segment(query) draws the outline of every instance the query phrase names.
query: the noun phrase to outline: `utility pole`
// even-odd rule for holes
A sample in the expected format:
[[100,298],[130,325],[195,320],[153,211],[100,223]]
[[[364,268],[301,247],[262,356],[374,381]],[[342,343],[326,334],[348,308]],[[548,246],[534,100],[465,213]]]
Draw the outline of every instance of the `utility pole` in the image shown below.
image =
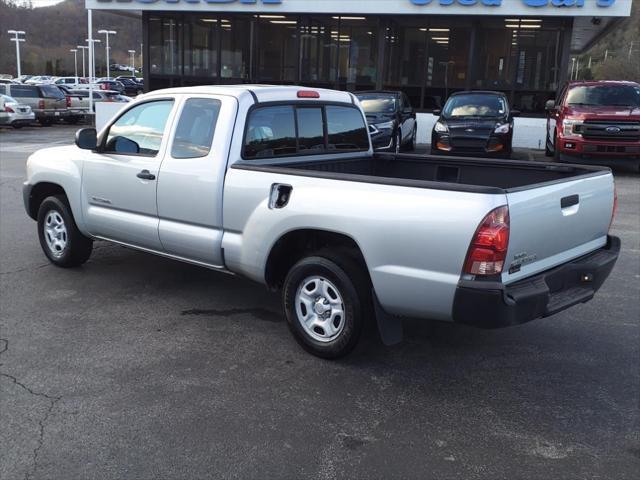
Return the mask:
[[95,44],[97,43],[101,43],[101,40],[97,39],[90,38],[86,39],[86,40],[89,45],[89,51],[90,63],[89,67],[90,71],[90,77],[96,77],[96,71]]
[[109,36],[112,35],[116,35],[117,32],[112,30],[99,30],[98,33],[101,34],[105,34],[106,38],[106,54],[107,78],[110,78],[110,55]]
[[128,50],[128,52],[130,55],[130,63],[132,70],[133,75],[135,76],[135,56],[136,50]]
[[70,49],[69,51],[73,53],[74,53],[74,63],[75,71],[76,83],[77,81],[78,74],[77,55],[78,50],[77,48],[75,49]]
[[20,42],[25,42],[25,38],[20,38],[20,35],[26,35],[25,31],[8,30],[9,35],[14,35],[14,37],[9,40],[16,43],[16,51],[17,73],[17,77],[21,77],[21,71],[20,48]]
[[85,60],[85,50],[86,50],[90,47],[83,45],[78,45],[76,48],[81,50],[82,52],[82,69],[83,77],[86,77]]
[[[87,41],[89,45],[89,68],[95,67],[94,62],[93,48],[94,44],[92,34],[93,29],[92,16],[92,10],[88,8],[87,13],[87,23],[88,37]],[[94,72],[90,72],[89,87],[89,113],[90,115],[94,114],[93,89],[93,82],[95,81],[95,77]]]
[[570,80],[573,80],[574,75],[574,71],[576,58],[574,57],[572,57],[572,63],[571,67]]

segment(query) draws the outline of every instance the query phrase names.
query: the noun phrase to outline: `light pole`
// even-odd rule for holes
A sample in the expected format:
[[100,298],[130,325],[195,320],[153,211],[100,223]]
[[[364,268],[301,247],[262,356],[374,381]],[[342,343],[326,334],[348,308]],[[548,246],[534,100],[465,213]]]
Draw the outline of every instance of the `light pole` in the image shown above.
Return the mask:
[[82,53],[82,69],[83,77],[86,77],[85,62],[85,50],[88,50],[89,46],[79,45],[78,44],[77,49],[81,49]]
[[78,49],[70,49],[69,51],[73,53],[74,53],[74,62],[76,82],[79,80],[77,80],[78,74],[77,55]]
[[89,67],[90,71],[90,75],[93,79],[90,81],[95,81],[96,74],[95,63],[95,43],[101,43],[101,40],[97,39],[86,39],[86,41],[89,45],[90,52],[89,53],[90,63]]
[[110,51],[109,42],[109,36],[112,35],[116,35],[117,33],[116,31],[110,30],[99,30],[98,33],[101,34],[105,34],[106,38],[106,54],[107,78],[110,78],[110,58],[109,49]]
[[14,35],[14,38],[9,39],[16,43],[16,50],[17,72],[17,77],[21,77],[21,72],[20,49],[20,42],[25,42],[25,38],[20,38],[20,35],[25,35],[25,31],[8,30],[9,35]]
[[128,50],[128,52],[131,56],[131,62],[130,62],[132,70],[133,75],[135,76],[135,56],[136,50]]

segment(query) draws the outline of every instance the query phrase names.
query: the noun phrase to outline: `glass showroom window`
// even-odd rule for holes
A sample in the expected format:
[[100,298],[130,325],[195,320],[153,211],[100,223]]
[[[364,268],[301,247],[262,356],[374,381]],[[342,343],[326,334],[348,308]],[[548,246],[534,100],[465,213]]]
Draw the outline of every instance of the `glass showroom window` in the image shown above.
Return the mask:
[[162,66],[161,73],[172,75],[178,75],[182,74],[182,22],[175,19],[166,17],[162,19],[162,42],[163,46],[162,53]]
[[295,83],[298,79],[298,22],[295,17],[288,17],[280,15],[259,15],[257,21],[257,39],[256,43],[257,55],[257,77],[258,81],[285,82]]
[[220,77],[229,81],[238,80],[245,80],[249,78],[251,26],[249,18],[235,17],[219,18],[220,35],[221,39],[221,60]]
[[185,66],[184,71],[185,75],[189,75],[197,77],[217,77],[218,29],[218,18],[207,18],[191,17],[190,22],[185,24],[186,31],[185,48]]
[[339,18],[340,24],[338,31],[332,31],[332,39],[339,44],[339,58],[338,87],[350,90],[374,88],[379,74],[377,62],[378,56],[378,47],[377,43],[378,33],[378,19],[356,16],[343,16]]
[[301,58],[301,82],[327,87],[333,87],[337,78],[338,54],[338,40],[339,20],[329,17],[312,17],[299,27]]

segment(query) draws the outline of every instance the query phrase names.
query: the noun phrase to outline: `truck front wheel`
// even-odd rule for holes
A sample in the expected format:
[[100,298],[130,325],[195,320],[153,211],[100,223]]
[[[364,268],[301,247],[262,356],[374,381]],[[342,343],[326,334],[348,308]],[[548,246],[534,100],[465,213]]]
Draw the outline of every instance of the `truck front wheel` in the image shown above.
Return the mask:
[[91,255],[93,242],[90,238],[85,237],[78,229],[65,197],[60,195],[47,197],[42,203],[39,208],[37,220],[38,224],[38,233],[41,247],[49,260],[57,266],[67,268],[79,266],[87,261]]
[[316,255],[304,258],[294,265],[289,272],[285,281],[283,291],[283,302],[289,328],[296,339],[305,350],[319,357],[333,359],[345,356],[355,348],[361,335],[369,300],[369,286],[361,268],[348,256],[320,252]]

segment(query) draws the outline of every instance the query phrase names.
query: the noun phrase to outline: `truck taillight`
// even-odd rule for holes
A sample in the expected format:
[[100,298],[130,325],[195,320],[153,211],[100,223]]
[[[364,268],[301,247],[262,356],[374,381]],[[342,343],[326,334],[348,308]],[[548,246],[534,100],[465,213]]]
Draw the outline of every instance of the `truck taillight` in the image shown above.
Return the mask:
[[66,107],[69,108],[71,107],[71,98],[70,96],[66,96]]
[[502,273],[508,248],[510,231],[509,211],[507,206],[501,206],[490,212],[484,219],[478,228],[471,242],[467,255],[464,267],[464,273],[474,275],[494,275]]
[[15,113],[15,111],[9,106],[5,106],[5,112],[8,113]]
[[42,99],[40,99],[38,103],[38,108],[42,110],[46,109],[45,108],[45,101]]

